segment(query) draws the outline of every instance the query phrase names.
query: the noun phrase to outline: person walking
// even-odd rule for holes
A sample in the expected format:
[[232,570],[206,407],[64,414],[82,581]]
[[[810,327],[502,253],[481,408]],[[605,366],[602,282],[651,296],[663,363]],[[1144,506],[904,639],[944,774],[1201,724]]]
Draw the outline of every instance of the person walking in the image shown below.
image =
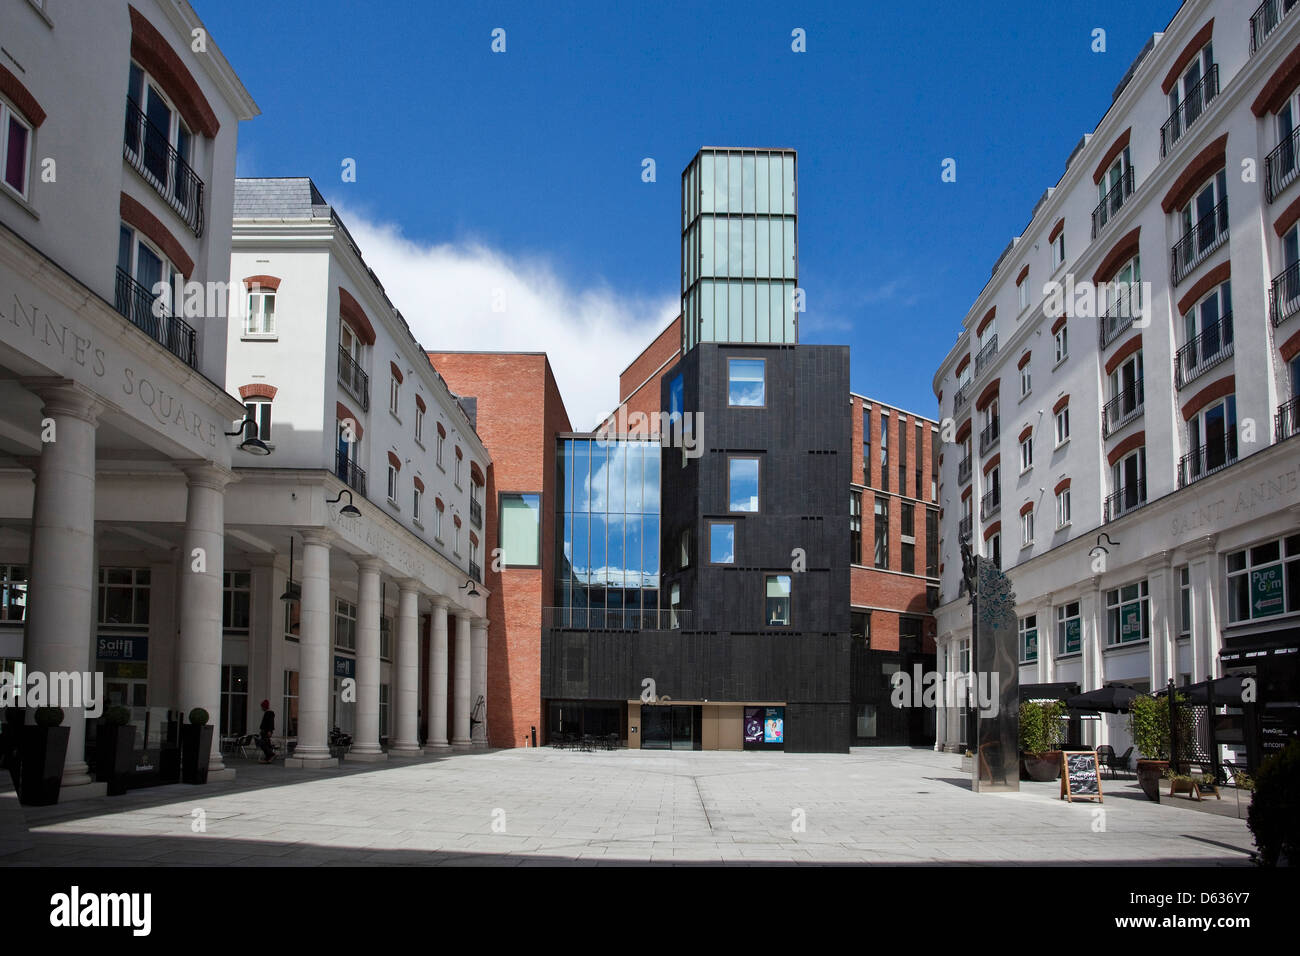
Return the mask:
[[264,699],[261,703],[263,714],[261,722],[258,743],[264,754],[259,763],[268,764],[274,761],[274,751],[271,740],[275,724],[275,715],[269,706],[269,701]]

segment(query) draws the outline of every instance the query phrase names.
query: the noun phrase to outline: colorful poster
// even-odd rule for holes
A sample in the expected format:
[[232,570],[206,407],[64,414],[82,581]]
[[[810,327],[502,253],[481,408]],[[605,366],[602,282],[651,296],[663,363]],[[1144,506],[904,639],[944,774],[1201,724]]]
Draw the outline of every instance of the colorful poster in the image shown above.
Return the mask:
[[763,729],[763,739],[765,743],[783,743],[783,708],[766,708]]
[[744,743],[761,743],[764,738],[764,708],[745,708],[744,715]]

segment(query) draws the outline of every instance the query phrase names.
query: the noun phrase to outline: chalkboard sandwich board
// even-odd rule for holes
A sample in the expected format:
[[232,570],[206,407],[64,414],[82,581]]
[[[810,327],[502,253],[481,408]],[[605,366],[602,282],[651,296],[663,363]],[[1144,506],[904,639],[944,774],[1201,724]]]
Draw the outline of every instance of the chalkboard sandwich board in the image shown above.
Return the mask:
[[1075,799],[1082,799],[1103,801],[1098,770],[1098,756],[1096,751],[1062,751],[1061,797],[1071,803]]

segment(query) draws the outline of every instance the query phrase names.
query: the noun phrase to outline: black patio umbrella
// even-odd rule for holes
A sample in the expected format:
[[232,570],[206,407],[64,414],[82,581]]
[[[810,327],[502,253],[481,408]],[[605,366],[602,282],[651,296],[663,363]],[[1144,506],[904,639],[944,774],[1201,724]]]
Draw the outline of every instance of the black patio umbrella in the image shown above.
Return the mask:
[[[1237,674],[1216,679],[1211,684],[1215,704],[1222,705],[1242,704],[1243,680],[1247,679]],[[1191,704],[1207,704],[1209,700],[1206,683],[1203,682],[1189,689],[1179,688],[1178,693],[1186,698],[1187,702]]]
[[1127,713],[1134,699],[1141,695],[1138,691],[1127,684],[1112,684],[1101,688],[1067,698],[1065,702],[1070,709],[1085,709],[1109,713]]

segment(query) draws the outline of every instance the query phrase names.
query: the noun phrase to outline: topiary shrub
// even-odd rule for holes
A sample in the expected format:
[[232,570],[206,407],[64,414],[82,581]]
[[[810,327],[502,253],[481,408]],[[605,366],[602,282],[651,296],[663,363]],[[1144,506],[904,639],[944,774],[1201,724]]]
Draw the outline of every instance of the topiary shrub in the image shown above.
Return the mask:
[[1276,866],[1283,855],[1292,865],[1300,861],[1300,816],[1295,809],[1300,806],[1300,740],[1292,739],[1282,751],[1264,760],[1255,776],[1253,795],[1248,811],[1247,821],[1258,849],[1256,861],[1263,866]]
[[1019,708],[1019,745],[1022,752],[1029,755],[1035,755],[1049,753],[1059,748],[1064,730],[1061,724],[1061,718],[1067,711],[1062,701],[1022,701]]
[[210,718],[208,711],[200,707],[196,707],[189,712],[189,721],[191,725],[202,726],[208,724]]
[[56,707],[43,707],[35,709],[34,720],[36,725],[42,727],[56,727],[61,726],[64,718],[64,713],[63,709]]
[[104,712],[102,718],[102,722],[107,726],[117,727],[124,726],[130,723],[130,709],[120,705],[108,707]]

